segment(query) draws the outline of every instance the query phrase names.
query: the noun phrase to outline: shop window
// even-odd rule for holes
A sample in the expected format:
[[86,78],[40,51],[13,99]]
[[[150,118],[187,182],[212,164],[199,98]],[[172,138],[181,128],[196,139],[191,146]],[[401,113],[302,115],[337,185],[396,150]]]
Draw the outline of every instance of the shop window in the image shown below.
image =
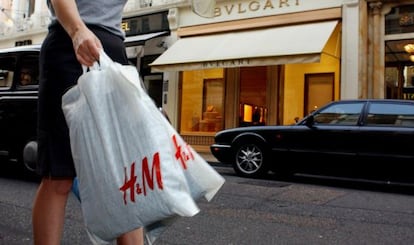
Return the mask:
[[218,131],[223,129],[223,110],[224,88],[223,83],[224,83],[223,79],[205,79],[203,86],[203,102],[202,107],[203,105],[202,119],[199,124],[199,131],[204,131],[211,132]]
[[386,97],[388,99],[401,99],[414,100],[414,66],[400,66],[396,67],[386,67],[385,70]]
[[403,88],[402,93],[403,91],[403,99],[412,100],[414,100],[414,87],[407,87]]
[[180,133],[189,135],[193,133],[197,135],[213,133],[222,129],[224,125],[224,93],[225,83],[223,73],[224,75],[223,69],[206,69],[206,70],[184,71],[182,78],[181,95],[182,99],[181,100]]
[[399,6],[392,9],[390,13],[385,16],[385,31],[386,35],[390,34],[394,34],[409,33],[414,32],[414,5],[406,5],[402,6]]

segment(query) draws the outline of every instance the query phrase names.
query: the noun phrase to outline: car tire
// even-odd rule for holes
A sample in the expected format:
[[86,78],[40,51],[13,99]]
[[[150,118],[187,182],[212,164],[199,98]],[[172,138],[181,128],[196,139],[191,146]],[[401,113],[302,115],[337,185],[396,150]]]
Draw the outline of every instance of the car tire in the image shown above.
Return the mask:
[[254,178],[258,177],[262,177],[264,175],[268,173],[268,169],[267,159],[268,155],[266,150],[263,144],[257,143],[253,143],[249,142],[247,143],[243,143],[239,144],[235,147],[233,157],[234,155],[233,167],[237,175],[244,177]]
[[23,152],[23,162],[26,169],[27,170],[31,172],[34,172],[36,168],[37,162],[37,150],[38,146],[36,141],[29,141],[25,146]]

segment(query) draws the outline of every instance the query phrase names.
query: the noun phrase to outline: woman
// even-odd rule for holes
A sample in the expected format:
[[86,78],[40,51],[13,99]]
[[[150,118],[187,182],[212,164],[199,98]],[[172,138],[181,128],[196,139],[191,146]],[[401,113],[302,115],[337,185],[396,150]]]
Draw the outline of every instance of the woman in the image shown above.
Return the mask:
[[[66,203],[71,190],[73,180],[76,174],[70,148],[69,133],[61,106],[61,99],[66,90],[75,84],[82,72],[82,66],[92,66],[95,61],[99,60],[99,53],[102,48],[115,61],[122,64],[128,64],[124,43],[124,34],[121,29],[122,13],[127,0],[48,0],[48,5],[52,15],[52,21],[47,35],[42,45],[40,56],[39,114],[38,129],[38,148],[39,158],[37,171],[42,177],[34,202],[32,217],[34,245],[60,244],[63,230]],[[141,228],[124,234],[116,240],[118,244],[143,244],[143,232]]]

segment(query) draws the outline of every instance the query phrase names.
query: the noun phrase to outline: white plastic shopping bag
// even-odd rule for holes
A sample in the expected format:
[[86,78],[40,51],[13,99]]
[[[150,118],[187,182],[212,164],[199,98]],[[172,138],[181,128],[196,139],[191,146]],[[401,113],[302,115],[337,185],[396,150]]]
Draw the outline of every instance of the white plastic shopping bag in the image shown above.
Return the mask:
[[[182,168],[192,196],[195,201],[204,198],[209,201],[214,197],[225,181],[223,177],[216,172],[217,171],[189,145],[183,139],[166,119],[162,113],[158,113],[158,109],[154,106],[148,106],[159,118],[160,121],[164,121],[165,131],[170,137],[170,143],[173,148],[173,157],[175,160]],[[177,216],[164,219],[148,225],[145,228],[146,233],[145,235],[148,243],[151,244],[171,225],[177,220],[178,216]],[[152,99],[147,95],[142,87],[137,88],[142,95],[140,100],[144,104],[153,104]]]
[[[69,90],[62,98],[62,106],[70,131],[71,147],[78,179],[78,185],[82,211],[88,233],[95,244],[102,244],[110,242],[123,233],[176,215],[190,217],[200,212],[194,200],[202,196],[210,200],[225,181],[212,168],[194,166],[199,156],[178,137],[173,137],[171,133],[177,136],[176,132],[171,132],[170,125],[141,86],[139,75],[135,67],[122,65],[114,62],[102,51],[99,64],[92,67],[79,78],[78,84]],[[213,182],[206,178],[195,181],[199,176],[191,170],[206,170]]]

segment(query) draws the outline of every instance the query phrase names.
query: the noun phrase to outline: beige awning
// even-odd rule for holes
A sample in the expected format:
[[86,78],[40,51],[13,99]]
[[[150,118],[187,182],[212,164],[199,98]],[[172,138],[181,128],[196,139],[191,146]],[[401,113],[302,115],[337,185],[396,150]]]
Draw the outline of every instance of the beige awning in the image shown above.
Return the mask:
[[170,71],[185,70],[206,69],[222,67],[233,67],[273,65],[293,63],[315,63],[320,61],[320,56],[324,47],[339,21],[330,21],[328,22],[323,22],[272,28],[239,32],[183,38],[178,40],[153,62],[150,65],[153,71]]

